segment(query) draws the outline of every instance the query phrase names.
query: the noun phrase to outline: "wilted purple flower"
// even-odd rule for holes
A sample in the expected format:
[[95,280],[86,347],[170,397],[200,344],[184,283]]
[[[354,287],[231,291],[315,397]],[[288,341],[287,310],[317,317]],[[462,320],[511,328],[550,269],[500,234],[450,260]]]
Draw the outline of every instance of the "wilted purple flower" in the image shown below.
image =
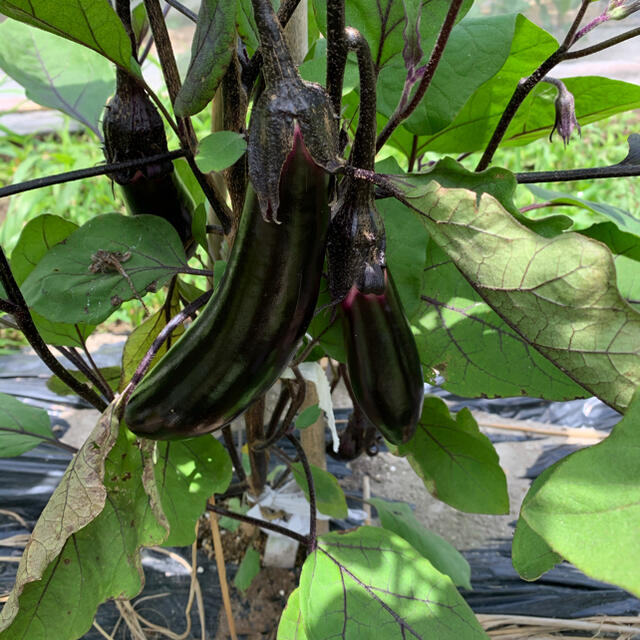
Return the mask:
[[545,77],[544,81],[551,83],[557,88],[558,92],[555,102],[555,121],[554,126],[550,134],[549,140],[552,141],[553,133],[557,130],[565,145],[568,143],[574,129],[577,128],[579,134],[581,134],[581,128],[577,120],[575,112],[575,102],[573,94],[569,92],[563,82],[554,78]]

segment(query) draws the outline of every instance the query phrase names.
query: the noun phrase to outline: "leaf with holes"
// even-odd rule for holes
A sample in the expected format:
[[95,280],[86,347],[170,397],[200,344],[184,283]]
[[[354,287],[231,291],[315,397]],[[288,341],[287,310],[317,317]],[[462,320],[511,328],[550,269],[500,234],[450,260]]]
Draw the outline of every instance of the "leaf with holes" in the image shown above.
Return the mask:
[[460,640],[482,639],[487,637],[470,609],[458,592],[450,578],[440,573],[407,542],[399,536],[383,529],[374,527],[362,527],[347,533],[331,533],[320,538],[317,549],[308,556],[303,566],[300,582],[300,605],[305,632],[311,640],[327,640],[338,637],[377,640],[382,637],[386,640],[449,638]]
[[18,456],[32,449],[44,441],[54,439],[49,417],[46,411],[26,404],[7,394],[0,393],[0,458]]
[[131,56],[131,44],[122,24],[107,0],[50,0],[0,0],[0,12],[14,19],[39,28],[90,48],[116,64],[139,75],[139,66]]
[[51,321],[73,323],[81,322],[97,324],[105,320],[123,301],[141,297],[148,291],[155,290],[188,266],[180,238],[170,224],[157,216],[145,215],[126,217],[119,214],[104,214],[93,218],[68,237],[64,243],[55,246],[42,258],[23,284],[23,292],[28,305]]
[[378,498],[370,498],[369,502],[376,508],[382,527],[397,534],[404,539],[439,571],[444,574],[449,576],[456,585],[471,590],[470,577],[470,567],[465,558],[449,543],[440,536],[422,526],[415,517],[408,504],[401,502],[391,502]]
[[509,501],[505,476],[499,464],[498,456],[489,439],[480,432],[477,424],[469,410],[465,408],[452,417],[444,401],[436,397],[426,396],[422,413],[415,435],[409,442],[398,447],[399,455],[406,456],[414,470],[423,480],[427,489],[437,498],[459,510],[475,513],[505,514],[509,512]]
[[115,89],[115,76],[112,63],[92,51],[45,32],[9,20],[0,24],[0,68],[24,88],[27,98],[41,105],[61,111],[75,119],[94,132],[100,140],[102,134],[99,125],[106,101]]
[[232,468],[230,459],[225,447],[210,434],[182,441],[160,442],[157,449],[157,462],[154,468],[155,477],[163,510],[168,520],[170,532],[168,538],[164,541],[163,546],[184,546],[192,544],[195,539],[195,523],[205,510],[208,498],[215,493],[224,493],[231,482]]
[[433,239],[444,251],[484,300],[527,342],[588,391],[619,411],[624,412],[636,387],[640,384],[640,354],[639,350],[640,316],[624,299],[617,288],[615,268],[611,252],[603,245],[577,233],[567,233],[549,238],[539,236],[515,220],[494,197],[461,189],[446,189],[434,182],[413,194],[407,187],[403,199],[420,217]]
[[640,595],[640,547],[637,543],[640,527],[640,393],[635,393],[625,415],[604,441],[571,454],[545,471],[534,483],[524,501],[521,514],[526,523],[550,548],[590,576],[619,586],[635,595]]
[[184,82],[175,100],[174,109],[177,116],[182,117],[199,113],[211,101],[230,63],[235,46],[236,33],[235,28],[237,5],[237,0],[202,0],[200,7],[191,49],[191,59]]

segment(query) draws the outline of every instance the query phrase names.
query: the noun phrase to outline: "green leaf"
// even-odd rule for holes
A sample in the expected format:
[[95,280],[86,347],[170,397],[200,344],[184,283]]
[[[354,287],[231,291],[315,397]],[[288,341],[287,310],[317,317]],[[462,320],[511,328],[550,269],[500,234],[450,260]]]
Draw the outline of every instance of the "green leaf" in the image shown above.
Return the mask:
[[407,638],[464,640],[487,637],[470,609],[459,594],[450,578],[440,573],[405,540],[391,532],[376,527],[362,527],[349,533],[331,533],[320,538],[318,548],[307,557],[302,569],[299,601],[306,635],[313,640],[326,640],[339,637],[363,640],[399,640]]
[[[42,258],[52,247],[66,239],[73,232],[78,229],[78,225],[59,216],[44,214],[29,221],[23,229],[11,256],[11,267],[17,283],[21,285]],[[95,330],[94,326],[81,323],[76,325],[63,322],[53,322],[32,310],[32,318],[41,336],[46,343],[61,346],[83,346],[83,341]]]
[[[337,519],[347,518],[348,510],[344,493],[336,478],[331,473],[310,464],[316,498],[316,504],[318,511]],[[302,464],[298,462],[292,465],[292,469],[295,481],[305,494],[309,501],[309,493],[307,479]]]
[[0,26],[0,68],[24,88],[27,98],[41,105],[61,111],[74,118],[94,132],[98,138],[102,138],[99,123],[105,104],[115,87],[115,76],[112,64],[104,58],[89,50],[50,34],[13,21],[5,21]]
[[198,245],[208,252],[207,234],[206,232],[207,216],[207,211],[204,203],[199,203],[193,212],[191,230],[193,236]]
[[[554,552],[542,537],[537,534],[521,516],[517,523],[512,544],[512,562],[515,569],[522,578],[530,581],[535,580],[562,561],[562,557]],[[544,482],[544,478],[548,477],[551,469],[547,468],[539,477],[538,484]],[[523,505],[531,499],[535,492],[530,490],[524,500]]]
[[[401,55],[405,45],[403,32],[406,22],[404,2],[397,0],[351,0],[345,4],[346,24],[359,30],[370,45],[372,56],[378,69],[392,62],[402,63]],[[450,5],[449,0],[431,0],[422,4],[420,25],[420,39],[423,51],[429,54],[445,19]],[[326,35],[326,0],[313,0],[314,12],[320,31]],[[464,0],[457,17],[458,22],[472,6],[473,0]]]
[[621,294],[636,310],[640,311],[640,280],[637,276],[640,268],[640,238],[633,234],[621,232],[617,226],[612,223],[603,223],[591,227],[581,232],[585,235],[603,243],[612,251],[616,270],[618,288]]
[[504,514],[509,512],[509,500],[505,476],[499,464],[498,455],[488,438],[481,433],[470,411],[465,408],[452,417],[444,401],[437,397],[425,396],[422,413],[415,435],[409,442],[398,447],[399,455],[406,456],[412,467],[421,478],[429,492],[435,497],[459,510],[474,513]]
[[[131,379],[141,361],[159,334],[166,325],[170,317],[175,316],[180,310],[180,300],[178,287],[175,287],[169,306],[169,315],[164,307],[147,318],[131,332],[125,344],[122,355],[122,374],[120,382],[120,390],[124,389]],[[147,373],[155,366],[171,346],[185,331],[184,327],[181,323],[172,331],[171,335],[157,351],[150,363]]]
[[470,567],[465,558],[449,543],[440,536],[423,527],[415,517],[408,504],[401,502],[389,502],[379,498],[370,498],[369,502],[376,508],[382,527],[397,534],[404,539],[439,571],[444,574],[449,576],[456,585],[471,590],[470,577]]
[[[181,241],[170,223],[156,216],[144,215],[129,217],[118,214],[105,214],[95,217],[69,236],[64,244],[57,245],[48,251],[24,282],[23,293],[28,305],[52,321],[72,323],[82,322],[97,324],[103,321],[125,300],[133,299],[161,286],[187,266]],[[122,275],[116,266],[108,264],[101,273],[94,258],[99,251],[109,253],[118,260],[126,276]]]
[[237,0],[236,24],[238,34],[247,48],[248,55],[253,55],[260,45],[255,20],[253,15],[252,0]]
[[[219,516],[218,522],[219,526],[228,530],[234,533],[240,526],[242,523],[238,520],[228,516]],[[227,509],[235,513],[246,514],[250,507],[246,504],[242,504],[238,498],[230,498],[225,505]]]
[[[452,31],[440,63],[425,95],[417,108],[403,126],[414,135],[430,135],[442,130],[450,124],[476,90],[499,72],[508,56],[515,30],[516,14],[476,18],[464,18]],[[381,72],[378,81],[378,111],[388,118],[394,110],[401,94],[406,74],[399,60],[396,64],[386,66]]]
[[123,68],[140,75],[139,67],[131,55],[131,43],[118,17],[107,0],[57,0],[53,3],[49,0],[0,0],[0,12],[17,20],[86,46]]
[[317,403],[313,405],[308,407],[300,413],[295,422],[295,427],[301,430],[305,429],[312,425],[319,419],[322,414],[322,411]]
[[158,444],[157,457],[158,461],[154,468],[155,477],[160,495],[161,504],[169,524],[169,537],[164,541],[163,546],[184,546],[191,545],[195,539],[195,523],[205,510],[207,501],[212,494],[225,492],[231,482],[232,466],[228,453],[222,444],[211,435],[206,435],[181,441],[163,442]]
[[234,584],[236,588],[243,592],[249,588],[253,580],[258,574],[260,571],[260,554],[251,544],[247,549],[234,578]]
[[191,49],[191,59],[184,82],[176,97],[174,108],[177,117],[193,115],[203,110],[212,99],[230,63],[235,47],[236,34],[235,29],[237,6],[237,0],[202,0],[200,7]]
[[640,459],[638,452],[640,445],[640,395],[635,393],[625,415],[606,439],[598,444],[575,452],[554,465],[535,480],[522,508],[521,515],[529,527],[545,541],[552,550],[563,557],[589,576],[617,585],[636,595],[640,595],[640,547],[637,543],[640,526]]
[[640,356],[637,350],[640,316],[622,297],[616,286],[616,272],[610,251],[603,245],[579,234],[567,233],[551,238],[541,237],[520,224],[492,197],[458,189],[446,189],[432,182],[413,196],[408,188],[406,201],[420,216],[432,237],[486,302],[533,347],[586,389],[623,413],[640,381]]
[[563,214],[572,220],[571,230],[584,230],[596,224],[609,222],[615,224],[621,232],[630,233],[640,237],[640,220],[632,213],[610,204],[591,201],[572,194],[561,193],[534,185],[527,185],[528,189],[538,198],[559,205],[564,204],[574,205],[563,209]]
[[[103,377],[113,391],[117,391],[121,375],[121,369],[118,365],[99,369]],[[57,376],[54,375],[48,379],[46,385],[48,389],[57,394],[63,396],[76,394],[77,393],[73,390]],[[81,382],[89,385],[100,394],[100,390],[94,387],[83,373],[75,370],[70,370],[70,374],[75,378]]]
[[247,144],[243,136],[237,133],[230,131],[218,131],[207,136],[199,141],[197,154],[195,160],[200,170],[206,173],[213,171],[221,171],[233,165],[246,151]]
[[49,417],[46,411],[26,404],[7,394],[0,393],[0,458],[18,456],[32,449],[45,440],[54,438]]
[[300,607],[300,588],[296,588],[289,596],[288,600],[279,622],[276,640],[307,640],[308,638],[305,632]]
[[30,640],[72,640],[81,636],[90,628],[98,604],[111,597],[133,597],[141,590],[143,577],[139,556],[140,546],[160,543],[167,533],[156,503],[141,480],[141,476],[148,467],[151,457],[145,447],[136,447],[124,429],[119,430],[114,403],[102,415],[91,435],[72,461],[37,522],[19,565],[15,584],[0,615],[0,637]]
[[[49,214],[43,214],[27,222],[21,233],[17,243],[11,255],[11,268],[17,283],[21,285],[38,263],[51,248],[65,239],[80,227],[76,224],[59,216]],[[9,23],[5,22],[0,25],[0,29]]]

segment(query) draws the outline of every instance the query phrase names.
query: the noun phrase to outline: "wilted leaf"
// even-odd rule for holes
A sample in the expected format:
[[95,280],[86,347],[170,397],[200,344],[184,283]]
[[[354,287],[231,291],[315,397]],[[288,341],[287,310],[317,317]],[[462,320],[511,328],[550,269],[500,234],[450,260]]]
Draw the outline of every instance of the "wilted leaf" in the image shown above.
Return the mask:
[[361,527],[355,531],[344,533],[331,533],[320,538],[317,550],[308,556],[303,567],[300,582],[300,606],[305,632],[312,640],[327,640],[338,637],[366,640],[401,640],[408,638],[431,640],[435,638],[463,640],[487,637],[470,609],[459,594],[450,578],[440,573],[405,540],[389,531],[373,527]]
[[46,411],[26,404],[7,394],[0,393],[0,458],[17,456],[30,450],[44,441],[54,439],[49,417]]

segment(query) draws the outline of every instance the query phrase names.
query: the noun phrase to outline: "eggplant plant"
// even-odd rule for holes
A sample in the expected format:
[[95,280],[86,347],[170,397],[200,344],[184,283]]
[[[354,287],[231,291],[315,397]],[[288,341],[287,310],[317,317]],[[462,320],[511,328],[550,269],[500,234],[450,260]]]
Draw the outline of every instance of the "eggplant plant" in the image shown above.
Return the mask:
[[[310,464],[300,436],[328,405],[303,408],[310,371],[327,386],[320,363],[328,363],[350,391],[355,411],[332,454],[347,460],[386,447],[409,460],[425,490],[462,512],[508,514],[507,482],[492,444],[466,409],[453,416],[437,396],[424,396],[424,385],[440,374],[443,388],[464,397],[529,396],[559,401],[595,396],[622,415],[609,437],[554,464],[535,481],[522,506],[513,542],[512,562],[522,577],[533,581],[564,559],[590,575],[639,595],[640,407],[640,298],[637,290],[640,229],[636,212],[538,189],[546,201],[518,209],[514,197],[526,184],[587,179],[623,179],[640,175],[640,136],[629,136],[629,154],[614,165],[518,172],[498,165],[502,148],[534,144],[579,144],[574,133],[599,120],[640,107],[640,85],[601,77],[555,78],[553,69],[563,61],[586,57],[640,35],[638,27],[585,47],[583,37],[611,19],[623,22],[640,7],[632,0],[562,2],[572,19],[561,42],[522,15],[483,13],[469,0],[308,0],[307,57],[296,62],[284,30],[302,0],[247,0],[201,0],[197,13],[177,1],[0,0],[0,68],[24,86],[29,98],[77,119],[105,150],[105,164],[0,187],[0,197],[74,180],[113,180],[123,191],[129,215],[108,210],[79,226],[55,212],[29,219],[13,246],[0,247],[0,308],[6,323],[17,328],[60,382],[101,413],[95,427],[70,464],[30,534],[11,591],[0,609],[0,640],[73,640],[86,634],[102,601],[136,598],[145,583],[140,556],[142,547],[192,545],[200,515],[223,515],[289,536],[303,545],[307,555],[277,628],[277,638],[482,638],[486,632],[456,587],[469,587],[469,566],[460,554],[401,507],[374,500],[382,525],[317,535],[316,511],[345,517],[346,499],[332,475]],[[309,530],[305,534],[224,507],[230,496],[259,496],[266,485],[269,453],[277,454],[309,500]],[[60,447],[45,413],[0,393],[0,458],[23,454],[43,441]],[[87,337],[125,303],[139,305],[146,317],[128,336],[118,372],[100,370],[87,347]],[[195,22],[189,65],[181,74],[165,18],[170,9]],[[249,476],[235,447],[229,423],[245,413]],[[146,60],[153,43],[165,83],[159,91],[151,88]],[[193,125],[204,109],[211,109],[212,132]],[[264,395],[281,381],[274,408],[266,412]],[[296,460],[281,451],[283,438],[295,446]]]

